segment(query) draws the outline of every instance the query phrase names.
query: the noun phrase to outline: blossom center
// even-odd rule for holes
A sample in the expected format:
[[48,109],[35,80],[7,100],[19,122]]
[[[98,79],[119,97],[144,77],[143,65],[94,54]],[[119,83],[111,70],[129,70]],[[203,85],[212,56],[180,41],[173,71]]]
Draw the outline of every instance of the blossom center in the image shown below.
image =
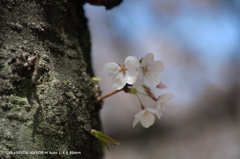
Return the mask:
[[148,112],[150,111],[146,110],[143,115],[143,117],[148,117],[150,113]]
[[148,67],[149,66],[144,66],[146,67],[142,67],[142,70],[144,74],[149,72]]
[[119,72],[122,72],[124,75],[125,73],[127,69],[126,70],[125,65],[121,66],[123,65],[117,64],[121,67],[120,68]]

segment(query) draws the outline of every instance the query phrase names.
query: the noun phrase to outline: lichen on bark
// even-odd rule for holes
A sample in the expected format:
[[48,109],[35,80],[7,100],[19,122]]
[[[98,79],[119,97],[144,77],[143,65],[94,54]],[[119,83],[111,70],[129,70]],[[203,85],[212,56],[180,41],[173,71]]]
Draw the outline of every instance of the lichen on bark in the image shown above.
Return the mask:
[[[98,84],[92,81],[93,72],[91,66],[90,47],[90,38],[87,24],[87,20],[84,15],[83,4],[76,0],[69,1],[65,0],[61,0],[57,1],[53,0],[0,0],[0,95],[0,158],[70,158],[95,159],[102,158],[102,147],[96,139],[88,133],[93,129],[101,130],[101,125],[99,117],[99,110],[102,104],[95,101],[100,92]],[[31,106],[31,94],[32,90],[31,79],[34,67],[24,67],[24,61],[20,58],[23,52],[28,53],[29,57],[39,55],[38,75],[34,95],[33,103]],[[46,154],[32,155],[6,154],[5,151],[20,151],[31,152],[44,151],[48,152],[52,151],[61,152],[61,154],[53,155]],[[70,151],[81,152],[81,154],[71,155],[62,154],[63,151]]]

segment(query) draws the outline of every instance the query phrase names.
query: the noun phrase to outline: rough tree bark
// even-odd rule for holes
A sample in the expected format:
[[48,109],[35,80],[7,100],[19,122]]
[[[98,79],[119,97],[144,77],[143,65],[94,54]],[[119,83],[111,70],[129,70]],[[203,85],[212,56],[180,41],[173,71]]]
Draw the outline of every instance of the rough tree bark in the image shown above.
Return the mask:
[[[100,92],[98,84],[92,81],[93,72],[91,67],[90,46],[90,38],[87,24],[87,20],[84,15],[83,5],[83,1],[79,0],[0,0],[0,96],[0,158],[68,158],[97,159],[103,157],[102,147],[97,140],[89,133],[91,129],[101,130],[101,124],[99,118],[99,110],[102,104],[95,101]],[[39,56],[37,81],[35,85],[31,80],[34,70],[34,66],[37,60],[33,60],[32,63],[27,60]],[[9,151],[21,153],[46,152],[50,153],[54,151],[59,153],[54,155],[46,154],[36,154],[32,155],[28,154],[12,154]],[[64,151],[71,151],[78,152],[78,154],[72,155],[61,154]]]

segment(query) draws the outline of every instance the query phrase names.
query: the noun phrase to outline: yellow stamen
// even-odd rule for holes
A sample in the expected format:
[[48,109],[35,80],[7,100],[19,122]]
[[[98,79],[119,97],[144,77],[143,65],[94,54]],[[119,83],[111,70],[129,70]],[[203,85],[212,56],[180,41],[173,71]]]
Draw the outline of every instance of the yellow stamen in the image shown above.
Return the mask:
[[124,75],[127,69],[123,66],[122,66],[120,70],[120,72],[124,73]]
[[148,68],[147,67],[147,66],[143,67],[142,66],[142,71],[145,73],[149,72]]

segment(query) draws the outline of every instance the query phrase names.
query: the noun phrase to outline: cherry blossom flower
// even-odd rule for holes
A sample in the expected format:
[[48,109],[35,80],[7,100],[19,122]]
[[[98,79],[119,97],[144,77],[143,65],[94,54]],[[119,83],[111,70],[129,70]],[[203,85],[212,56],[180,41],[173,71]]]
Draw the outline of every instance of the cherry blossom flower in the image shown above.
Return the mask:
[[155,104],[155,109],[151,108],[146,108],[142,106],[142,109],[144,109],[140,111],[134,116],[135,118],[133,123],[133,127],[140,121],[143,127],[148,128],[155,122],[155,118],[154,115],[156,115],[160,120],[160,116],[162,116],[162,112],[164,109],[163,104],[164,106],[164,103],[171,99],[174,96],[171,94],[164,94],[160,96],[159,96]]
[[103,68],[102,72],[108,75],[109,76],[113,76],[112,81],[112,85],[114,89],[118,89],[119,90],[123,88],[126,84],[131,84],[135,83],[138,76],[137,74],[137,70],[139,67],[139,63],[138,59],[134,56],[128,56],[125,60],[124,65],[121,65],[113,62],[109,62],[104,65]]
[[159,61],[154,61],[154,55],[151,53],[149,53],[144,57],[142,59],[138,70],[139,76],[136,82],[133,86],[136,87],[140,86],[144,81],[145,81],[147,85],[155,87],[161,82],[161,80],[159,76],[159,74],[163,71],[164,67],[164,66],[163,62]]
[[161,115],[162,115],[162,111],[166,108],[164,108],[164,103],[171,99],[173,96],[172,94],[164,94],[160,96],[159,96],[155,104],[155,108],[157,112]]
[[140,124],[141,123],[143,127],[148,128],[155,122],[155,118],[154,115],[156,115],[160,120],[160,115],[155,109],[149,108],[144,108],[144,109],[140,111],[134,116],[135,118],[133,124],[133,128],[140,120]]

